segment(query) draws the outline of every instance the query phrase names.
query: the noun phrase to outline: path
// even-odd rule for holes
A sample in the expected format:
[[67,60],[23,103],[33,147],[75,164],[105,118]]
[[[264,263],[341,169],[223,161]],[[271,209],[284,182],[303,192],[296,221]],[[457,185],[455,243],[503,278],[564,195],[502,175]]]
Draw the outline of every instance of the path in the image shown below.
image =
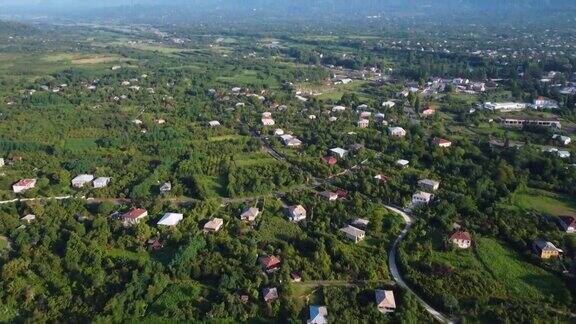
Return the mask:
[[423,307],[436,319],[440,322],[451,324],[455,322],[439,311],[434,308],[420,297],[416,292],[411,289],[401,277],[397,264],[397,252],[399,244],[403,238],[407,235],[413,224],[413,219],[405,212],[395,207],[390,206],[386,206],[386,208],[399,215],[404,219],[406,225],[394,242],[389,253],[389,257],[388,261],[390,272],[394,280],[401,286],[412,293]]

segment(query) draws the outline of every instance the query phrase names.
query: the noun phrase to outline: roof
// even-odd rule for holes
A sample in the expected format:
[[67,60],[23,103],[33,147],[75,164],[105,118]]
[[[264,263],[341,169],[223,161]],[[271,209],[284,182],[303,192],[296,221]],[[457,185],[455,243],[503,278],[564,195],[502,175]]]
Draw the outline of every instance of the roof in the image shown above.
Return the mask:
[[310,306],[309,312],[310,316],[310,321],[308,322],[320,324],[323,323],[327,323],[327,318],[326,318],[328,314],[327,307],[325,306]]
[[538,248],[543,251],[553,251],[551,252],[557,251],[559,252],[563,251],[559,249],[552,243],[547,241],[541,240],[536,240],[535,242],[534,240],[534,245]]
[[173,213],[169,212],[165,214],[164,215],[157,224],[160,225],[170,226],[174,226],[178,224],[183,218],[183,214],[179,213]]
[[429,185],[430,186],[435,187],[440,185],[441,184],[437,181],[429,179],[423,179],[418,181],[419,184]]
[[375,291],[375,295],[376,303],[378,308],[389,308],[393,309],[396,308],[395,300],[393,291],[389,290],[377,290]]
[[30,186],[35,184],[36,183],[36,179],[21,179],[23,180],[19,180],[15,185],[16,186]]
[[348,235],[355,237],[361,237],[365,235],[365,231],[359,229],[350,225],[349,225],[339,230],[341,231]]
[[360,226],[365,227],[367,227],[369,223],[369,221],[365,219],[360,218],[356,218],[352,223],[352,225]]
[[273,287],[275,288],[264,288],[263,291],[263,297],[265,301],[267,301],[274,300],[278,298],[278,293],[277,288]]
[[109,177],[99,177],[95,179],[94,182],[107,182],[111,180],[111,178]]
[[271,256],[260,257],[259,261],[262,267],[269,268],[274,267],[280,264],[281,262],[280,258],[273,255]]
[[219,218],[214,218],[208,222],[204,225],[204,229],[211,229],[216,230],[220,228],[223,224],[223,219]]
[[409,161],[408,160],[400,159],[396,161],[396,164],[402,165],[404,166],[409,164]]
[[444,139],[441,138],[437,139],[437,142],[439,145],[444,144],[451,144],[451,141]]
[[430,200],[432,198],[432,194],[430,193],[425,192],[421,191],[416,192],[413,196],[418,196],[423,198],[427,200]]
[[560,217],[561,221],[568,227],[573,226],[571,227],[576,227],[576,216],[564,216]]
[[305,208],[301,205],[295,205],[297,206],[292,206],[288,208],[288,210],[291,214],[306,213],[306,212]]
[[93,180],[94,178],[94,176],[90,174],[81,174],[72,179],[72,182],[80,181],[81,182],[88,182]]
[[348,153],[348,151],[344,149],[338,147],[336,148],[329,149],[331,150],[329,151],[339,155],[344,155]]
[[144,217],[147,213],[148,212],[144,209],[136,208],[138,209],[133,209],[126,213],[122,215],[122,218],[136,219],[142,217]]
[[258,216],[260,212],[258,208],[252,207],[245,209],[241,215],[242,218],[248,218],[252,219],[257,217]]
[[452,241],[456,240],[471,241],[471,236],[468,232],[464,231],[457,231],[451,235],[450,240]]

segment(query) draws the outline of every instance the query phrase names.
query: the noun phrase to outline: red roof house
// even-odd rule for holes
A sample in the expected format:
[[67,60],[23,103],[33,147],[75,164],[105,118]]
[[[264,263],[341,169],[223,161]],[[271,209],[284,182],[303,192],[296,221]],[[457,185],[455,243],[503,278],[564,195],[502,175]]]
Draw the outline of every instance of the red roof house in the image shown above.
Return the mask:
[[331,156],[326,156],[321,159],[329,166],[333,166],[337,164],[337,159],[335,157]]
[[451,242],[460,248],[465,249],[470,247],[472,240],[471,236],[468,232],[464,231],[456,231],[456,232],[452,234],[450,238],[450,242]]
[[262,269],[269,273],[270,273],[274,272],[278,270],[281,262],[280,258],[272,255],[273,256],[267,256],[259,258],[260,266],[261,264]]

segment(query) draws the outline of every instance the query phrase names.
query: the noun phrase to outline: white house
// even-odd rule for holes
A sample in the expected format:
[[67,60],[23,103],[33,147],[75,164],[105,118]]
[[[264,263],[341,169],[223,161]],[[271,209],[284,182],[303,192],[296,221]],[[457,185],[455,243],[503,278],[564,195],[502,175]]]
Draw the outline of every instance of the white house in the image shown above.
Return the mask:
[[208,123],[210,127],[216,127],[221,125],[219,121],[214,120],[212,121],[211,121]]
[[407,133],[406,132],[402,127],[389,127],[388,130],[390,136],[399,137],[405,137]]
[[71,182],[73,187],[77,188],[81,188],[86,184],[91,182],[94,180],[94,176],[90,174],[81,174],[74,178],[73,178]]
[[526,109],[529,105],[525,103],[520,103],[508,102],[498,103],[486,102],[484,105],[484,109],[490,110],[493,111],[516,111]]
[[435,191],[439,189],[440,183],[440,182],[428,179],[423,179],[418,181],[418,185],[424,190],[431,191]]
[[396,307],[396,305],[393,291],[389,290],[376,290],[375,293],[376,304],[379,311],[383,313],[390,313],[395,311]]
[[221,228],[222,227],[224,222],[223,219],[219,218],[213,218],[213,219],[207,222],[204,226],[204,230],[207,232],[218,232]]
[[250,208],[245,209],[240,216],[240,218],[242,221],[246,221],[251,222],[255,221],[257,217],[260,213],[259,209],[254,207],[250,207]]
[[277,129],[274,131],[274,135],[279,136],[285,135],[284,134],[284,130],[282,129]]
[[382,107],[387,108],[393,108],[396,104],[395,102],[391,101],[385,101],[384,103],[383,101]]
[[568,145],[571,143],[571,139],[570,137],[557,134],[554,134],[552,138],[554,139],[563,145]]
[[93,187],[98,189],[99,188],[103,188],[107,186],[111,180],[111,178],[109,177],[97,177],[93,182]]
[[301,205],[295,205],[297,206],[292,206],[287,208],[287,214],[289,218],[292,222],[298,222],[304,220],[307,216],[307,212],[305,208]]
[[179,213],[175,213],[167,212],[157,223],[157,225],[172,226],[176,226],[183,218],[183,214]]
[[343,106],[338,105],[340,106],[335,106],[332,108],[332,112],[341,112],[346,110],[346,108],[347,107]]
[[409,165],[409,161],[404,159],[400,159],[395,162],[397,166],[402,167],[400,168],[404,168],[408,166]]
[[331,155],[336,156],[337,156],[340,158],[344,158],[348,153],[348,151],[344,149],[340,148],[333,148],[329,150]]
[[348,239],[352,240],[355,244],[365,239],[365,231],[359,229],[353,226],[349,225],[339,230],[344,233]]
[[539,96],[534,101],[534,107],[537,109],[558,109],[559,107],[558,103],[554,100],[545,97]]
[[418,192],[416,192],[412,197],[412,205],[417,206],[430,203],[433,197],[433,195],[429,193],[420,191]]
[[12,185],[14,193],[21,193],[27,190],[35,188],[35,187],[37,180],[35,179],[23,179]]
[[307,324],[325,324],[329,323],[327,318],[328,314],[327,307],[325,306],[310,306],[309,311],[310,318],[311,319],[307,320]]

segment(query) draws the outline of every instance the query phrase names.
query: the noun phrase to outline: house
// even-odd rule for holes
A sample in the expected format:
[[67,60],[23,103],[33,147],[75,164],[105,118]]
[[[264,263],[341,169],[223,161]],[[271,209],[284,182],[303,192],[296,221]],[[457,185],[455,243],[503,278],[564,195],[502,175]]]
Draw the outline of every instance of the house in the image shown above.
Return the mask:
[[436,146],[444,148],[450,147],[452,144],[452,142],[445,139],[439,138],[438,138],[434,141]]
[[376,304],[379,311],[386,314],[386,313],[390,313],[395,311],[396,307],[396,305],[393,291],[389,290],[375,290],[375,294]]
[[150,239],[147,241],[148,247],[148,249],[151,251],[157,251],[163,248],[164,246],[164,245],[160,240],[156,239]]
[[333,148],[329,150],[329,151],[331,155],[336,156],[340,158],[344,158],[348,153],[348,151],[344,149],[340,148]]
[[395,102],[391,101],[386,101],[382,103],[382,107],[387,108],[393,108],[396,104]]
[[166,194],[170,192],[172,188],[171,184],[170,182],[166,182],[160,186],[159,190],[161,194]]
[[209,121],[209,123],[208,123],[210,127],[217,127],[221,125],[219,121],[213,120],[214,121]]
[[262,118],[262,120],[261,121],[263,126],[271,126],[275,125],[275,121],[271,118]]
[[129,226],[138,224],[142,219],[148,216],[148,212],[144,209],[137,208],[129,211],[130,212],[125,213],[121,216],[124,226]]
[[405,137],[407,133],[402,127],[389,127],[388,130],[390,136],[397,137]]
[[252,207],[245,209],[240,216],[240,219],[243,221],[253,222],[256,219],[260,212],[258,208]]
[[280,129],[275,129],[274,134],[275,136],[279,136],[284,135],[284,130]]
[[338,197],[338,199],[346,199],[348,196],[348,192],[343,190],[337,190],[336,193]]
[[74,178],[73,178],[71,182],[73,187],[77,188],[81,188],[86,184],[91,182],[94,180],[94,176],[89,174],[81,174]]
[[281,261],[279,257],[272,255],[273,256],[269,256],[261,257],[259,258],[260,268],[261,266],[262,270],[268,273],[272,273],[278,271],[281,263]]
[[375,179],[382,183],[386,183],[388,180],[388,179],[385,175],[381,174],[377,174],[379,175],[374,176],[374,180]]
[[344,106],[335,106],[332,108],[332,112],[341,112],[346,110],[346,107]]
[[310,320],[307,320],[307,324],[327,324],[328,322],[327,315],[328,317],[327,307],[325,306],[310,306],[309,311]]
[[157,225],[172,226],[176,226],[183,218],[183,214],[179,213],[175,213],[167,212],[169,213],[165,213],[163,217],[158,221]]
[[322,158],[322,161],[328,165],[329,166],[333,166],[337,164],[337,159],[335,157],[331,156],[326,156]]
[[289,219],[293,222],[298,222],[303,220],[306,219],[307,213],[303,206],[301,205],[295,205],[297,206],[292,206],[287,208],[287,212]]
[[457,231],[451,235],[449,241],[453,244],[459,248],[464,249],[466,249],[470,247],[472,242],[471,236],[468,232],[464,231]]
[[416,192],[412,197],[412,205],[417,206],[430,203],[433,197],[433,195],[429,193],[420,191],[418,192]]
[[368,111],[364,111],[360,113],[360,119],[366,119],[372,116],[372,113]]
[[321,196],[325,198],[329,201],[335,201],[339,198],[337,193],[329,191],[324,191],[320,193]]
[[21,220],[26,221],[28,223],[30,223],[36,219],[36,216],[32,214],[29,214],[21,218]]
[[265,288],[262,293],[263,295],[263,300],[266,302],[271,302],[277,300],[279,296],[278,293],[277,288],[273,287],[275,288]]
[[301,141],[292,135],[288,134],[284,134],[286,135],[281,135],[280,137],[283,142],[285,146],[290,147],[300,147],[302,143]]
[[558,109],[559,107],[558,103],[554,100],[541,96],[540,96],[535,99],[533,103],[535,108],[538,109]]
[[433,116],[435,113],[436,112],[435,109],[430,108],[426,108],[428,109],[423,110],[421,114],[422,117],[426,117]]
[[526,109],[529,105],[525,103],[517,103],[511,102],[497,103],[487,102],[485,103],[484,104],[484,109],[494,111],[516,111]]
[[293,282],[301,282],[302,280],[302,279],[299,273],[295,272],[292,272],[290,275],[292,283]]
[[359,229],[350,225],[349,225],[339,230],[344,233],[347,238],[351,240],[355,243],[357,243],[365,239],[365,231]]
[[435,191],[439,189],[440,183],[440,182],[428,179],[423,179],[418,181],[418,184],[421,189],[428,191]]
[[221,228],[223,225],[223,219],[219,218],[213,218],[204,225],[204,231],[209,232],[218,232]]
[[400,159],[396,161],[395,164],[400,167],[403,168],[407,167],[409,165],[409,161],[404,159]]
[[534,253],[538,255],[541,259],[546,259],[555,258],[559,256],[563,251],[562,250],[555,247],[553,243],[542,240],[535,240],[532,246]]
[[560,217],[560,223],[562,227],[566,233],[575,233],[576,231],[576,216],[564,216]]
[[37,180],[35,179],[23,179],[12,185],[14,194],[15,193],[21,193],[26,191],[27,190],[35,188],[35,187]]
[[355,228],[365,229],[368,227],[369,223],[369,221],[365,219],[360,218],[356,218],[352,223],[352,226],[357,227]]
[[554,134],[552,138],[553,139],[560,143],[560,144],[565,145],[565,146],[570,144],[571,143],[571,139],[570,137],[557,134]]
[[109,177],[97,177],[93,182],[93,187],[98,189],[99,188],[103,188],[107,186],[111,180],[111,178]]
[[358,127],[361,128],[367,128],[369,125],[369,120],[367,119],[360,119],[358,122]]

